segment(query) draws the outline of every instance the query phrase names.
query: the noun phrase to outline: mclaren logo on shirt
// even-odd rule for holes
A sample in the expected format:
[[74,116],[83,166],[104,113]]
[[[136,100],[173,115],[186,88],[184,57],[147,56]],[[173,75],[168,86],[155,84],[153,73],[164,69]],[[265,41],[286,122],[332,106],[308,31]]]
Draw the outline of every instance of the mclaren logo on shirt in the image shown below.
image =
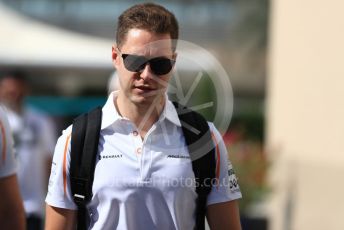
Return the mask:
[[98,158],[99,160],[104,159],[111,159],[122,158],[122,154],[106,154],[102,155],[99,155]]
[[179,155],[168,155],[167,158],[182,159],[189,159],[190,157],[191,156]]

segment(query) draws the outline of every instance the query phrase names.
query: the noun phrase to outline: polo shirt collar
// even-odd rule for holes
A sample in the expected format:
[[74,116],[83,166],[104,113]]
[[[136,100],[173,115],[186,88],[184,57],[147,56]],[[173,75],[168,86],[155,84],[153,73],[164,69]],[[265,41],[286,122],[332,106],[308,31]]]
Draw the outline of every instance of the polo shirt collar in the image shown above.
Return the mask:
[[108,98],[105,104],[102,109],[102,120],[101,129],[104,129],[115,123],[117,121],[123,119],[119,114],[116,109],[114,101],[118,94],[118,91],[113,91],[108,97]]
[[[109,96],[105,104],[102,109],[102,113],[103,113],[101,129],[103,130],[116,122],[125,119],[118,112],[116,108],[114,103],[115,99],[118,95],[118,91],[113,91]],[[178,116],[176,109],[171,101],[168,98],[166,94],[165,100],[166,100],[164,108],[160,116],[159,121],[163,121],[165,119],[169,120],[169,121],[178,126],[182,126]]]
[[166,97],[166,101],[164,109],[161,115],[159,120],[161,121],[166,118],[168,120],[174,124],[178,126],[181,126],[181,123],[179,119],[177,111],[175,107],[171,101],[169,100],[168,99],[167,94]]

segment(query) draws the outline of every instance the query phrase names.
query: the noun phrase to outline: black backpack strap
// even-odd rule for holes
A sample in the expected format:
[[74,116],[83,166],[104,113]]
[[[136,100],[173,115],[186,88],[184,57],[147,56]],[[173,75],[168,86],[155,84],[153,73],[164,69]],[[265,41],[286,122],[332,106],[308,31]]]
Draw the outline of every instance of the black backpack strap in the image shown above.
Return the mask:
[[200,114],[185,107],[173,101],[174,106],[176,107],[179,118],[182,124],[182,129],[189,152],[196,181],[196,192],[198,196],[196,203],[196,230],[204,230],[205,226],[206,204],[208,195],[211,191],[213,179],[215,176],[216,165],[215,160],[215,147],[209,128],[207,121]]
[[70,179],[72,195],[75,203],[78,206],[77,229],[82,230],[86,229],[89,223],[87,210],[86,207],[87,203],[91,200],[92,194],[92,187],[94,175],[96,156],[98,148],[101,124],[102,112],[101,108],[99,106],[86,114],[83,114],[76,118],[73,123],[71,145]]

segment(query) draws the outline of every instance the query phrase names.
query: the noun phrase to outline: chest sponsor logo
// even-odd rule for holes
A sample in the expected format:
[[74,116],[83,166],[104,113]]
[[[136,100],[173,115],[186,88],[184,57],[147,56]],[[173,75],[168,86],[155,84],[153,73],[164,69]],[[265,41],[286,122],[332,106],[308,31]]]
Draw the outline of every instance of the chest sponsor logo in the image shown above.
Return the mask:
[[182,155],[175,154],[171,154],[167,156],[167,158],[178,159],[190,159],[190,156]]
[[99,160],[106,159],[114,159],[121,158],[124,156],[121,154],[102,154],[104,155],[99,155],[98,158]]

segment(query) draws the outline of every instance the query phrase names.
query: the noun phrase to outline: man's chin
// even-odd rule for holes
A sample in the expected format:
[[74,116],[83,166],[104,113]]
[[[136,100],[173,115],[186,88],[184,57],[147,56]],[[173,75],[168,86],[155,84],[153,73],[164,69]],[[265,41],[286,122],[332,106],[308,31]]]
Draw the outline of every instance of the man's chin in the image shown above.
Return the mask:
[[157,104],[158,104],[162,101],[160,99],[164,96],[162,95],[147,95],[141,94],[143,95],[133,95],[131,98],[131,102],[139,106],[146,105],[152,105],[156,103]]

